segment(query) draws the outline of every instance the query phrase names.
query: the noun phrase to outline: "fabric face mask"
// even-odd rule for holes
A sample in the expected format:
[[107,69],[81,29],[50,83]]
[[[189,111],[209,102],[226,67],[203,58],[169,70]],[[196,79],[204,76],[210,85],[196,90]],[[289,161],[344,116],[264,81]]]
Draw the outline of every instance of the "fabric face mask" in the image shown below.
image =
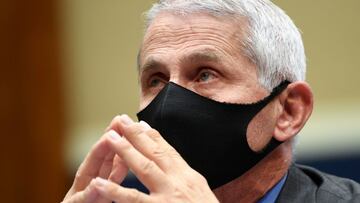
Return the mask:
[[285,81],[275,88],[270,95],[258,102],[251,104],[234,104],[218,102],[200,95],[174,83],[170,82],[164,87],[148,106],[137,114],[138,119],[148,123],[162,135],[167,142],[175,148],[190,166],[204,176],[207,180],[211,189],[214,189],[231,181],[242,175],[256,164],[281,143],[272,139],[265,149],[260,152],[256,152],[252,151],[247,142],[246,134],[248,125],[258,112],[260,112],[269,102],[286,88],[289,82]]

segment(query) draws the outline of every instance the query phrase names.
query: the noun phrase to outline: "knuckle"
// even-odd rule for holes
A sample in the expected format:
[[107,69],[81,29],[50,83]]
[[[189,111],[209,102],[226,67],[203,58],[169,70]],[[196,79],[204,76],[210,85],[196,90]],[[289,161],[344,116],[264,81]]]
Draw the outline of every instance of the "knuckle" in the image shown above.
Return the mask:
[[152,139],[154,140],[158,140],[162,138],[161,137],[160,133],[156,130],[152,128],[150,129],[149,129],[145,131],[148,136]]
[[120,115],[116,115],[113,119],[111,123],[120,123],[121,121],[121,116]]
[[171,157],[180,158],[181,157],[179,153],[174,149],[176,148],[174,148],[170,146],[169,146],[167,151],[168,153]]
[[128,129],[127,128],[128,133],[134,135],[138,135],[144,132],[144,131],[139,123],[135,123],[127,127]]
[[110,124],[110,126],[116,126],[121,123],[121,117],[122,116],[118,115],[116,116],[112,119],[112,120]]
[[202,183],[208,185],[208,183],[205,177],[199,174],[198,176],[198,180]]
[[176,158],[180,157],[179,153],[172,147],[170,146],[166,146],[166,147],[158,145],[154,150],[153,153],[154,157],[161,158],[167,157],[172,158]]
[[81,172],[78,170],[75,175],[74,180],[74,182],[77,182],[82,179],[83,176]]
[[155,163],[153,161],[149,160],[141,164],[140,169],[141,172],[143,176],[151,175],[151,173],[153,170],[155,166]]
[[[172,187],[170,191],[171,197],[170,195],[170,199],[174,200],[176,201],[170,201],[173,202],[178,202],[179,200],[183,200],[180,202],[187,202],[186,199],[188,199],[189,192],[190,190],[183,184],[185,183],[175,183]],[[164,201],[162,202],[170,202],[169,199],[169,196],[165,196],[167,199]]]
[[177,199],[184,199],[183,196],[184,198],[184,193],[183,192],[179,187],[175,187],[173,191],[172,192],[173,196]]
[[153,151],[153,156],[159,158],[163,158],[167,152],[168,149],[164,148],[160,146],[156,146],[154,150]]
[[159,144],[159,148],[153,153],[157,153],[161,155],[163,154],[167,154],[171,156],[178,157],[180,157],[180,155],[172,146],[167,143],[157,130],[153,129],[150,129],[144,132],[148,135],[146,136],[148,136],[157,143]]
[[203,176],[198,172],[191,168],[189,170],[185,170],[188,172],[185,173],[188,180],[187,182],[191,185],[193,185],[193,183],[196,183],[207,184],[207,181],[204,176]]

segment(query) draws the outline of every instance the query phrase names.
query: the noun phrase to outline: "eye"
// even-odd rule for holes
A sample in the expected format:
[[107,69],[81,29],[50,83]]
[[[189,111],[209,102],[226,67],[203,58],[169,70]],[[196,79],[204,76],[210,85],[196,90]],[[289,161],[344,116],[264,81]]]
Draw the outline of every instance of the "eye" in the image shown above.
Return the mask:
[[156,87],[160,84],[161,80],[160,79],[155,77],[156,78],[152,78],[149,82],[149,86],[152,87]]
[[147,81],[147,83],[146,83],[148,88],[158,88],[164,86],[164,84],[166,84],[168,80],[166,76],[164,74],[160,73],[156,73],[151,76],[150,77]]
[[201,82],[207,82],[212,79],[214,79],[215,76],[213,72],[212,74],[212,71],[206,69],[206,70],[199,71],[201,72],[198,75],[198,81]]

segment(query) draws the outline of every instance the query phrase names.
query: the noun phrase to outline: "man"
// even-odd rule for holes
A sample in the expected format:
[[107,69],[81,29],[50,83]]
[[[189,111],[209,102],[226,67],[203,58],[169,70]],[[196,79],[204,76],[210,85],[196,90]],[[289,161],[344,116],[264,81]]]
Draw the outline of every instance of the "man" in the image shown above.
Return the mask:
[[[360,186],[355,182],[325,174],[311,168],[292,164],[293,141],[297,133],[302,129],[312,112],[313,98],[309,85],[305,81],[305,56],[301,37],[296,27],[284,12],[267,0],[163,0],[153,6],[148,13],[146,30],[138,60],[141,86],[140,111],[138,115],[140,122],[135,122],[125,115],[115,117],[104,135],[94,146],[78,170],[72,187],[63,202],[265,202],[360,202]],[[119,186],[130,168],[138,178],[149,190],[149,194]]]

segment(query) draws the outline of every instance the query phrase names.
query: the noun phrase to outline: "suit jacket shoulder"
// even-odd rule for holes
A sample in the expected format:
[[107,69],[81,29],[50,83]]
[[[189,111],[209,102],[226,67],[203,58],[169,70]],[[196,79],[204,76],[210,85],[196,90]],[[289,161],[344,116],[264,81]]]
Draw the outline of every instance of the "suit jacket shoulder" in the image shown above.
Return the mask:
[[356,202],[360,203],[360,184],[356,182],[349,179],[337,177],[329,174],[324,173],[311,167],[295,164],[290,167],[288,172],[288,176],[286,181],[278,197],[277,202],[281,203],[290,202],[294,203],[299,202],[304,202],[308,203],[319,202],[333,203],[338,202]]

